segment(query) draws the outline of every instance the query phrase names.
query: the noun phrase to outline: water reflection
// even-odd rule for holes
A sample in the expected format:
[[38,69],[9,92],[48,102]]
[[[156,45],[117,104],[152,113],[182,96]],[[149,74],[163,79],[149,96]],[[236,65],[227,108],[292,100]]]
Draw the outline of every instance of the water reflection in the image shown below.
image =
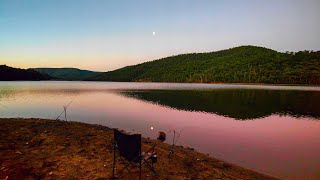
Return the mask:
[[[251,169],[286,179],[319,179],[320,158],[319,154],[320,148],[320,121],[311,121],[310,119],[319,119],[320,87],[283,87],[273,86],[263,90],[264,86],[251,87],[258,90],[249,89],[243,86],[227,85],[204,85],[161,83],[139,83],[77,82],[0,82],[0,117],[15,117],[56,119],[63,109],[62,107],[72,101],[72,103],[68,109],[68,120],[102,125],[121,129],[134,133],[139,133],[146,137],[156,138],[159,131],[167,132],[167,142],[172,143],[172,134],[170,130],[184,130],[177,144],[191,147],[220,159]],[[253,121],[238,121],[250,119]]]
[[235,89],[226,89],[224,90],[196,91],[188,90],[182,90],[178,91],[170,90],[159,90],[137,91],[122,91],[120,94],[142,100],[181,110],[192,111],[199,111],[217,114],[241,120],[257,119],[263,117],[269,116],[273,114],[282,115],[289,115],[297,117],[310,117],[316,119],[320,119],[320,92],[316,91],[293,91],[271,90]]

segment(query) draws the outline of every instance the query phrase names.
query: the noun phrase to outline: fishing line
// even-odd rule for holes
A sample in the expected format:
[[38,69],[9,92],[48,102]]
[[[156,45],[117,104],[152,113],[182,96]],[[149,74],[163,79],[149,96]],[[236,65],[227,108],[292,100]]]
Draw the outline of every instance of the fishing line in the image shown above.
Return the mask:
[[177,132],[177,136],[176,134],[176,130],[171,130],[167,131],[170,133],[173,132],[174,133],[173,140],[173,144],[174,146],[179,139],[183,130],[183,127],[178,134]]
[[177,136],[176,141],[175,139],[174,144],[176,144],[179,139],[181,134],[183,130],[184,129],[181,129]]
[[77,95],[75,95],[75,96],[66,106],[62,106],[64,107],[64,109],[60,114],[55,120],[58,120],[64,112],[65,114],[65,119],[66,117],[66,113],[67,109],[71,104],[73,102]]
[[[176,132],[177,131],[173,130],[174,135],[173,136],[173,144],[171,146],[171,148],[170,148],[168,157],[171,157],[174,153],[175,152],[174,148],[176,145],[177,141],[178,141],[183,130],[182,128],[179,133],[178,132],[176,137]],[[169,133],[173,131],[171,130],[170,130]]]

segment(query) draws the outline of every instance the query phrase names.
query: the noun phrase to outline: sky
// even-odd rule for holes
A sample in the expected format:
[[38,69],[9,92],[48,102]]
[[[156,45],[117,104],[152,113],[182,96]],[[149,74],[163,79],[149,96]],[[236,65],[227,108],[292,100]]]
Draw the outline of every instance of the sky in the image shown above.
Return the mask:
[[184,53],[216,51],[243,45],[251,45],[267,47],[279,51],[320,50],[320,0],[314,0],[192,0],[73,0],[0,0],[0,64],[22,68],[49,67],[72,67],[100,71],[108,71],[126,66]]

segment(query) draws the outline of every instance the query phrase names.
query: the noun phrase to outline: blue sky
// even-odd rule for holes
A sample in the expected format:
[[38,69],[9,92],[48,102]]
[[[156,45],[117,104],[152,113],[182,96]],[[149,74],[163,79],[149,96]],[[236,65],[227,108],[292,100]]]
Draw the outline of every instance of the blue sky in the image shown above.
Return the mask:
[[22,68],[37,67],[73,67],[103,71],[111,70],[121,67],[182,53],[214,51],[242,45],[251,45],[262,46],[281,51],[320,50],[320,0],[270,0],[266,1],[256,0],[226,0],[222,1],[206,0],[117,0],[113,1],[99,0],[0,0],[0,63]]

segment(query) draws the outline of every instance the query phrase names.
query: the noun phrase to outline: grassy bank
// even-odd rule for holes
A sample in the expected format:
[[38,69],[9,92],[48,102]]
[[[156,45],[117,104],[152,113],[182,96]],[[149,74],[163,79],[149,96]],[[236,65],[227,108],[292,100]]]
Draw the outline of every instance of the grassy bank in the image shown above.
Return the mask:
[[[112,175],[113,152],[113,130],[107,127],[74,122],[69,122],[38,119],[0,119],[1,134],[0,145],[0,179],[87,179],[108,179]],[[221,161],[195,151],[189,148],[177,147],[175,154],[172,158],[168,158],[170,145],[163,143],[159,143],[156,147],[156,151],[158,158],[158,163],[154,166],[159,175],[157,178],[153,177],[147,169],[143,169],[143,179],[272,179],[274,178]],[[144,138],[142,150],[146,150],[157,141]],[[138,171],[126,175],[123,179],[138,179]]]

